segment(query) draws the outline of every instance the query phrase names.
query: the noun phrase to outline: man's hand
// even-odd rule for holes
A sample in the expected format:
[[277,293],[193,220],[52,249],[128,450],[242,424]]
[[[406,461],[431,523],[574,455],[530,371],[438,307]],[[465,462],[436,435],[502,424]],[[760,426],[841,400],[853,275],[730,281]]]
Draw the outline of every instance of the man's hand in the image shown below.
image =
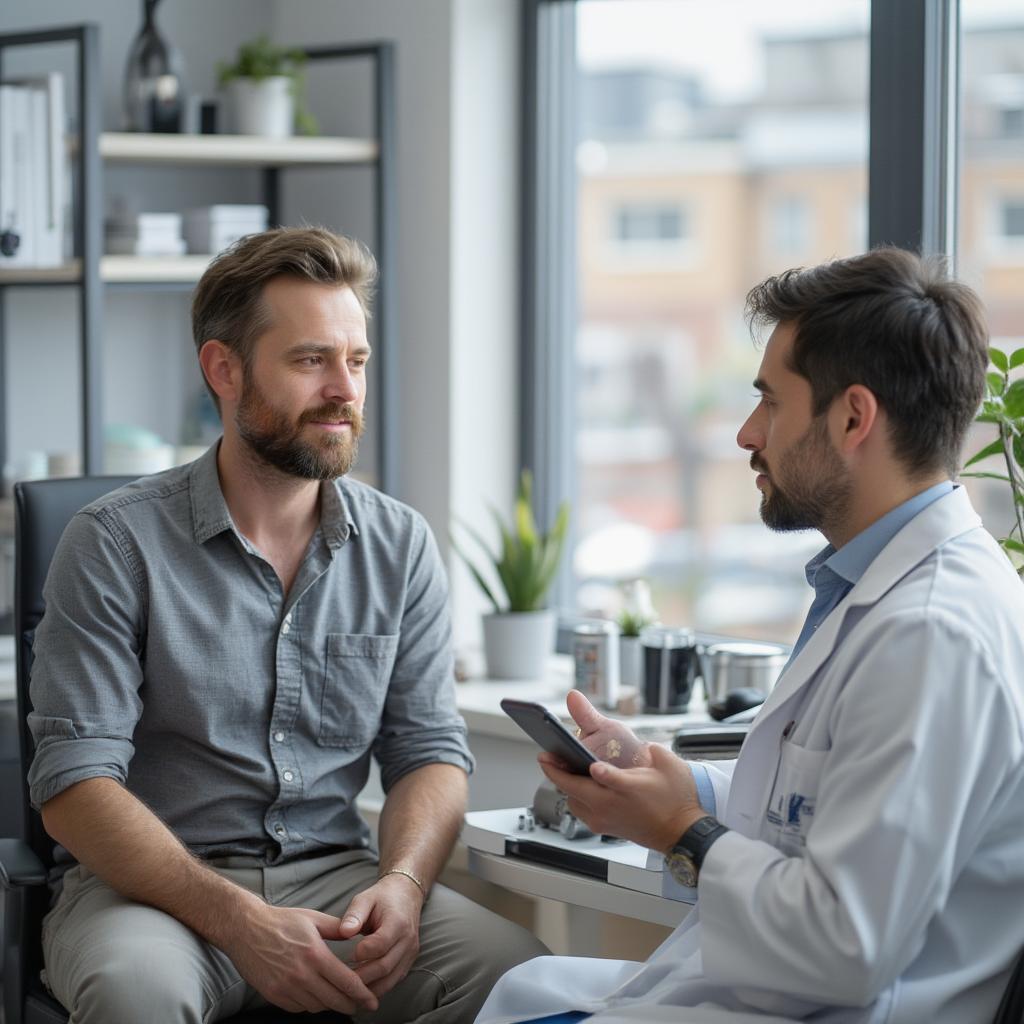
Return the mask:
[[545,753],[538,759],[547,778],[569,797],[568,809],[595,833],[617,836],[654,850],[667,853],[687,828],[706,813],[700,806],[691,770],[687,763],[658,744],[647,744],[648,765],[626,770],[601,762],[590,765],[590,777],[573,774],[563,770],[557,758]]
[[359,1010],[377,1010],[377,999],[357,973],[342,963],[324,941],[349,939],[338,918],[309,909],[272,907],[261,903],[245,915],[246,927],[222,947],[244,979],[272,1004],[290,1012],[334,1010],[350,1015]]
[[421,911],[424,897],[415,882],[400,873],[383,877],[352,900],[341,921],[341,938],[350,938],[360,933],[366,936],[355,948],[355,973],[375,996],[382,996],[405,977],[419,953],[419,931]]
[[579,727],[579,740],[599,759],[624,768],[650,766],[649,745],[640,740],[631,730],[620,721],[602,715],[581,691],[571,690],[567,697],[567,708]]

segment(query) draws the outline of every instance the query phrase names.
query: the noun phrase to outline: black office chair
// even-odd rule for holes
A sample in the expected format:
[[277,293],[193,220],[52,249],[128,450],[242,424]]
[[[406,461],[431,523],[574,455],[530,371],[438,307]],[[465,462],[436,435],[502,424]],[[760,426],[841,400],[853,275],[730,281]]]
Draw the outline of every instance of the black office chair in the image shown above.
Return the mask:
[[[53,842],[43,828],[41,817],[29,805],[27,773],[34,749],[26,718],[31,710],[29,683],[34,631],[43,614],[42,590],[53,553],[67,523],[80,508],[132,479],[107,476],[23,482],[15,486],[16,540],[15,583],[15,633],[21,803],[20,839],[0,838],[0,885],[3,889],[3,961],[0,970],[5,1024],[67,1024],[67,1012],[44,991],[39,975],[42,966],[41,923],[50,903],[46,872],[52,864]],[[268,1024],[287,1021],[343,1022],[350,1018],[334,1013],[292,1015],[273,1007],[232,1017],[226,1024]]]

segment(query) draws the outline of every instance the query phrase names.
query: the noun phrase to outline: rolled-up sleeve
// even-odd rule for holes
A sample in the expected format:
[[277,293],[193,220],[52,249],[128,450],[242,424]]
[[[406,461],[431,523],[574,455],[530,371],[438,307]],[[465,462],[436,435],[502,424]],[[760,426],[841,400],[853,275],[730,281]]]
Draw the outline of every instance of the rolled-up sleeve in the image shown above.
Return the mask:
[[467,743],[466,726],[456,707],[451,628],[446,574],[434,539],[424,520],[417,515],[410,545],[409,574],[397,653],[389,687],[380,731],[373,749],[381,770],[381,781],[385,792],[406,773],[428,764],[445,763],[455,765],[470,773],[475,765]]
[[113,526],[88,513],[78,513],[69,524],[54,555],[43,591],[45,612],[34,634],[30,690],[33,710],[27,719],[36,748],[28,776],[31,803],[38,808],[71,785],[92,777],[111,777],[124,784],[134,750],[132,737],[142,709],[139,688],[142,682],[141,653],[143,646],[142,588],[138,560],[132,558],[125,538],[116,535]]

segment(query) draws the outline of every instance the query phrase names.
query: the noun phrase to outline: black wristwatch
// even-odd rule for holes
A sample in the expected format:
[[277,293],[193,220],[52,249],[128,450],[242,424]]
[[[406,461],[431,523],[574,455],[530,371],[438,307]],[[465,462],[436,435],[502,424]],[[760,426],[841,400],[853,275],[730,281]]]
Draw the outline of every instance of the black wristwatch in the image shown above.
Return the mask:
[[729,829],[712,816],[708,815],[695,822],[680,838],[666,856],[665,862],[674,879],[684,886],[692,888],[696,887],[700,869],[707,852],[718,838]]

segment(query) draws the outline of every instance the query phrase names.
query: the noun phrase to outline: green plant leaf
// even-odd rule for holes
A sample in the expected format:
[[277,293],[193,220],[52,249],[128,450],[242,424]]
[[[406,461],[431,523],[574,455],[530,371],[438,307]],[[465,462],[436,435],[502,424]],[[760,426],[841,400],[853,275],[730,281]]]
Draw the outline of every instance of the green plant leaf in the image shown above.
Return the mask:
[[450,540],[453,548],[465,564],[479,586],[485,595],[493,605],[496,612],[500,613],[502,609],[493,592],[480,571],[456,541],[454,537],[450,535]]
[[995,366],[1004,374],[1008,371],[1009,367],[1008,357],[1001,349],[994,347],[989,347],[989,358],[993,366]]
[[997,373],[989,372],[985,375],[990,394],[994,395],[1001,396],[1005,390],[1007,385],[1007,379],[1004,375]]
[[1009,358],[1009,368],[1014,369],[1024,364],[1024,348],[1018,348],[1012,352]]
[[1010,479],[1007,475],[988,472],[983,472],[973,471],[971,472],[962,472],[958,475],[962,477],[982,479],[992,479],[1001,481],[1006,483],[1010,483]]
[[1002,396],[1005,413],[1008,417],[1015,420],[1024,417],[1024,380],[1017,380],[1010,384]]
[[1019,554],[1024,554],[1024,544],[1017,540],[1010,538],[1004,538],[999,542],[1004,549],[1008,551],[1012,551]]
[[1003,455],[1003,447],[1002,440],[999,439],[986,446],[975,454],[964,464],[965,468],[985,459],[997,455]]

